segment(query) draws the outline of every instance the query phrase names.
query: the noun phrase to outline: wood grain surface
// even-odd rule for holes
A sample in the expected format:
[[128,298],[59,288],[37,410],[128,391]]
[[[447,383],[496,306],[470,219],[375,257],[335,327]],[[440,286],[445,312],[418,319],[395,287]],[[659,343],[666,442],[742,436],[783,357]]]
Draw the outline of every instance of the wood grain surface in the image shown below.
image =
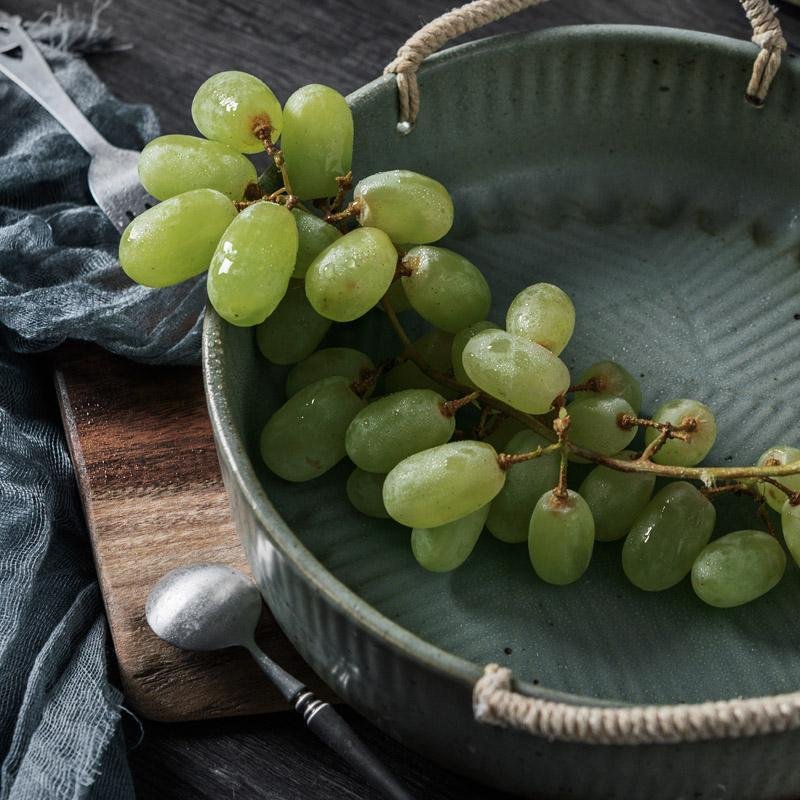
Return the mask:
[[[303,83],[324,82],[346,93],[378,75],[402,42],[422,24],[456,4],[453,0],[302,0],[254,3],[230,0],[118,0],[103,14],[121,41],[132,45],[129,50],[93,58],[91,63],[113,92],[126,101],[151,103],[160,116],[164,132],[193,132],[189,110],[193,91],[206,76],[221,69],[246,69],[264,77],[282,100]],[[281,714],[191,723],[130,723],[127,730],[130,760],[139,799],[146,800],[250,798],[257,800],[377,800],[377,795],[304,731],[301,721],[291,714]],[[473,36],[592,22],[668,25],[748,38],[749,29],[736,0],[554,0],[493,25]],[[454,776],[394,743],[352,712],[344,711],[360,733],[421,799],[432,800],[490,800],[501,796]],[[1,0],[3,9],[31,18],[55,6],[54,0]],[[800,43],[800,10],[779,2],[784,30],[791,43]]]
[[[55,355],[57,393],[90,532],[95,559],[125,695],[132,710],[153,720],[183,720],[280,710],[287,708],[276,690],[262,676],[252,659],[241,649],[212,653],[188,653],[166,644],[153,634],[144,618],[144,607],[150,588],[167,570],[194,562],[224,563],[248,571],[244,555],[234,528],[217,461],[198,368],[156,368],[133,364],[95,348],[76,345],[62,347]],[[265,609],[258,631],[258,642],[283,666],[318,690],[323,686],[281,633],[271,615]]]

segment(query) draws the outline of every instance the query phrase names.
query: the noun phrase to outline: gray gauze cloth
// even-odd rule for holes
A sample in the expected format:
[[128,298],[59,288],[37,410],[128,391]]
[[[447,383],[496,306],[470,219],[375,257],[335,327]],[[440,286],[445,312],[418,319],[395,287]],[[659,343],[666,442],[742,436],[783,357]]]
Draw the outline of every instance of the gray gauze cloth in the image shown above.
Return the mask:
[[[198,361],[201,313],[206,298],[201,278],[172,289],[156,291],[133,285],[120,271],[116,258],[119,235],[93,202],[87,188],[88,156],[54,120],[20,89],[0,74],[0,800],[77,800],[81,798],[134,798],[120,723],[122,695],[108,680],[106,626],[75,481],[56,406],[47,361],[34,353],[52,348],[69,338],[93,341],[114,352],[148,363],[192,363]],[[98,129],[115,145],[138,149],[157,133],[157,122],[150,108],[122,104],[111,96],[81,58],[67,52],[101,48],[107,37],[97,26],[52,17],[28,28],[39,41],[61,84]]]

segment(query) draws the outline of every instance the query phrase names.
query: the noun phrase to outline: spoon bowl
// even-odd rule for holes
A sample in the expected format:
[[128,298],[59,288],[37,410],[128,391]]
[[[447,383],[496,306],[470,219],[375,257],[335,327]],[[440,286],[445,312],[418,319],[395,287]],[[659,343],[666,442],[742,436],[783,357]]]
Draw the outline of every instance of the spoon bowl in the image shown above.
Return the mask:
[[260,617],[262,603],[259,591],[250,579],[238,570],[219,564],[199,564],[175,569],[161,578],[149,594],[145,610],[147,622],[158,637],[181,649],[199,651],[209,651],[236,646],[249,647],[253,640],[253,633]]

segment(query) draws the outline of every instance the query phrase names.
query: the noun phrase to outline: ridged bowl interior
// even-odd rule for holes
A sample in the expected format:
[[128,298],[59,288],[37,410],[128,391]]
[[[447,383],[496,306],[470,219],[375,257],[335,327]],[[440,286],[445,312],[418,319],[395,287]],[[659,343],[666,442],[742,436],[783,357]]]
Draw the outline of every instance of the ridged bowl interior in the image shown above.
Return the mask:
[[[574,375],[594,361],[612,358],[642,378],[646,412],[670,397],[695,397],[717,412],[720,435],[708,463],[747,464],[776,442],[800,445],[800,145],[800,70],[788,57],[764,108],[758,110],[743,100],[754,46],[718,37],[659,29],[602,26],[502,37],[456,48],[431,59],[421,73],[422,109],[415,132],[405,137],[396,134],[396,96],[392,78],[381,79],[350,96],[356,123],[355,176],[392,168],[409,168],[434,176],[451,189],[457,210],[454,228],[444,243],[473,260],[487,275],[494,293],[492,319],[501,324],[514,293],[536,280],[557,283],[574,297],[579,322],[564,356]],[[588,698],[628,702],[681,702],[785,692],[800,687],[800,628],[796,623],[800,576],[793,563],[779,588],[752,604],[734,610],[714,610],[696,599],[687,580],[667,592],[644,594],[628,584],[620,567],[620,543],[598,543],[589,572],[575,585],[559,588],[544,584],[532,573],[525,545],[504,545],[485,533],[466,565],[450,575],[424,573],[411,556],[408,530],[358,515],[345,499],[346,462],[312,483],[293,485],[272,476],[260,463],[257,448],[259,429],[282,401],[286,369],[270,366],[258,356],[252,333],[211,320],[207,332],[213,366],[208,389],[229,408],[233,425],[216,429],[221,440],[244,442],[240,477],[274,537],[315,573],[321,590],[358,605],[358,614],[393,639],[402,628],[416,635],[401,644],[429,660],[442,650],[478,668],[489,661],[509,666],[523,682]],[[361,347],[377,361],[399,349],[379,311],[356,323],[337,327],[325,343]],[[758,525],[751,500],[730,498],[720,504],[719,533]],[[274,508],[288,526],[270,524]],[[425,329],[406,314],[412,332]]]

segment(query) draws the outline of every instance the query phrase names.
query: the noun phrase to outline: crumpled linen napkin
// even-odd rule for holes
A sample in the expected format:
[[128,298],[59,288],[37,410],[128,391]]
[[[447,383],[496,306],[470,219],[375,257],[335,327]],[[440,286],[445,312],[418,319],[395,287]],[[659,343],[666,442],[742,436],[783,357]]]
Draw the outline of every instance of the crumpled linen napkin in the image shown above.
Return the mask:
[[[0,800],[133,799],[133,791],[120,724],[122,696],[107,678],[107,637],[105,620],[72,469],[55,402],[48,363],[38,354],[70,338],[92,341],[112,351],[140,361],[156,363],[197,363],[205,293],[202,278],[168,290],[156,291],[133,285],[121,272],[116,260],[118,233],[91,200],[86,183],[87,155],[43,109],[10,81],[0,75]],[[28,28],[37,39],[51,44],[42,48],[63,86],[98,129],[115,145],[139,148],[159,131],[155,115],[149,107],[122,104],[112,97],[82,59],[67,50],[94,51],[108,46],[107,33],[94,21],[80,22],[55,14]]]

